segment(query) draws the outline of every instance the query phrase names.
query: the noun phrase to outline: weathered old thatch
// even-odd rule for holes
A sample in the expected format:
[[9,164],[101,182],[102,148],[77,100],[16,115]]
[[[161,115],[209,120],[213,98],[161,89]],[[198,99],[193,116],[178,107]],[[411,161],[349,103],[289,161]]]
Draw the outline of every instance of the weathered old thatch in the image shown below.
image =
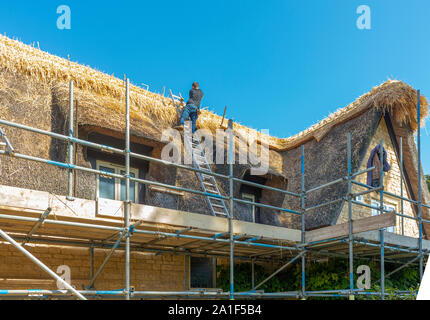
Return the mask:
[[[344,108],[342,108],[331,114],[326,118],[307,129],[289,138],[279,140],[277,148],[284,150],[288,150],[296,147],[312,139],[319,141],[332,130],[332,128],[360,115],[370,109],[375,109],[390,113],[398,124],[404,125],[409,124],[413,131],[417,129],[417,91],[408,85],[400,81],[394,81],[388,80],[388,81],[374,88],[369,92],[360,97],[356,101]],[[420,100],[422,109],[421,119],[422,121],[427,117],[428,111],[428,103],[426,97],[422,96]]]
[[[124,81],[113,76],[47,53],[4,36],[0,37],[0,117],[35,127],[65,134],[68,126],[68,81],[73,80],[75,84],[75,97],[77,104],[77,119],[80,137],[86,138],[88,133],[96,131],[120,139],[124,136],[125,87]],[[353,170],[359,168],[370,141],[382,116],[387,115],[391,121],[397,138],[404,137],[405,162],[409,160],[408,175],[414,189],[417,184],[416,155],[413,134],[417,127],[417,91],[401,81],[387,81],[364,95],[351,104],[329,115],[326,119],[291,137],[279,138],[259,133],[238,123],[233,124],[236,137],[247,136],[249,132],[256,134],[259,141],[270,146],[270,172],[265,178],[265,184],[299,192],[301,187],[300,170],[300,146],[304,144],[306,152],[305,162],[306,187],[310,188],[340,177],[346,170],[346,134],[351,131],[353,152]],[[142,151],[155,157],[159,157],[162,131],[176,124],[178,115],[170,99],[133,85],[130,90],[132,142],[152,147],[152,151]],[[0,183],[66,195],[67,172],[57,168],[48,168],[42,164],[30,164],[13,158],[0,164],[3,173]],[[8,128],[4,129],[19,152],[64,162],[66,155],[66,145],[46,137]],[[207,209],[199,205],[202,201],[201,196],[189,195],[182,197],[145,190],[145,203],[177,209],[207,213]],[[146,178],[177,185],[199,188],[192,173],[162,168],[155,164],[149,167]],[[338,204],[313,211],[307,218],[307,226],[311,228],[335,223],[343,204]],[[307,200],[308,207],[346,194],[346,184],[339,184],[311,194]],[[298,200],[262,191],[260,202],[288,208],[299,208]],[[291,215],[261,209],[264,223],[278,225],[298,225]],[[94,176],[79,172],[77,180],[79,188],[77,196],[94,199]],[[198,121],[198,127],[214,131],[220,128],[222,117],[204,109]],[[87,157],[86,148],[78,147],[77,163],[90,168],[93,164]],[[421,96],[422,115],[421,121],[428,115],[428,104],[425,97]],[[246,164],[235,168],[235,176],[243,177],[249,168]],[[216,172],[227,173],[227,166],[219,165],[213,167]],[[227,185],[220,182],[220,188],[227,191]],[[236,194],[241,185],[235,185]]]

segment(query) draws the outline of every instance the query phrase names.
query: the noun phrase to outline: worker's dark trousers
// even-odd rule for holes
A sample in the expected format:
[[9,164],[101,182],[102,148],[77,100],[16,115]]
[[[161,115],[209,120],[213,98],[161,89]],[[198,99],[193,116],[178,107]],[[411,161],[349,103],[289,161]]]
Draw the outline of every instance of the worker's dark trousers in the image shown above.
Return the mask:
[[184,125],[185,122],[189,117],[192,122],[192,133],[195,133],[196,129],[196,123],[198,116],[197,112],[198,108],[195,105],[191,104],[187,104],[185,107],[180,120],[180,125]]

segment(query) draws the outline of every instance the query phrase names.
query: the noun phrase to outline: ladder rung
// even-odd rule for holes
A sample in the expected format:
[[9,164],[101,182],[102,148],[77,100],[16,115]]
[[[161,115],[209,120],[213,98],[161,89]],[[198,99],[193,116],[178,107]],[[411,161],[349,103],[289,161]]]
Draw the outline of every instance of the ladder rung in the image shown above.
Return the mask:
[[224,206],[219,205],[215,204],[212,204],[213,207],[215,207],[219,208],[224,209]]
[[226,216],[228,215],[224,212],[222,212],[214,211],[215,214],[220,215]]
[[[221,195],[214,177],[207,174],[201,173],[198,175],[201,182],[202,186],[204,190],[208,193],[206,196],[208,201],[210,205],[211,213],[216,216],[218,215],[223,216],[229,216],[223,199],[218,197],[222,196]],[[200,141],[196,139],[192,136],[184,135],[188,138],[189,146],[191,145],[191,151],[195,165],[195,167],[200,168],[200,167],[206,169],[211,173],[211,167],[207,161],[205,153],[201,146]],[[221,211],[215,211],[217,210],[223,210]]]

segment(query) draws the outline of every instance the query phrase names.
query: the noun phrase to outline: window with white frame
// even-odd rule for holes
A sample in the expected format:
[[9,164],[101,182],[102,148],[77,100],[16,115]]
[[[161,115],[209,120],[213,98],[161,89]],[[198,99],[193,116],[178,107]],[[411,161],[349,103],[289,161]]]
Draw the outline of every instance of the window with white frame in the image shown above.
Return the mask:
[[[246,193],[243,193],[242,195],[242,199],[247,201],[254,202],[254,204],[256,199],[255,195]],[[250,209],[250,213],[252,218],[252,222],[255,223],[256,221],[255,216],[256,206],[254,205],[246,204]]]
[[356,196],[355,199],[357,202],[365,203],[364,202],[364,196],[362,195],[358,195],[360,196]]
[[[380,214],[382,213],[377,209],[375,209],[380,207],[380,202],[376,200],[372,199],[371,204],[373,208],[372,209],[372,216],[376,216]],[[393,205],[384,203],[383,208],[384,206],[384,210],[386,210],[390,212],[394,212],[396,211],[396,207]],[[386,228],[385,231],[393,233],[395,233],[395,226],[393,226]]]
[[[98,174],[97,179],[97,197],[100,198],[115,200],[124,201],[126,197],[125,194],[125,180],[115,178],[105,175]],[[124,175],[126,171],[125,167],[115,164],[110,163],[103,161],[97,160],[97,170],[120,175]],[[134,181],[130,181],[130,200],[136,204],[138,197],[138,190],[137,185]],[[138,169],[134,168],[130,168],[130,176],[134,178],[138,176]]]

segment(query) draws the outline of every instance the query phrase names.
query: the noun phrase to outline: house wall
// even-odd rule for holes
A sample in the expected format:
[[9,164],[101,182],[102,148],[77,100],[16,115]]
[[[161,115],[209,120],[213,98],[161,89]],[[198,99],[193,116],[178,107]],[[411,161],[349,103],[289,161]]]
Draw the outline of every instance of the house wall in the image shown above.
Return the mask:
[[[131,252],[130,267],[131,286],[137,290],[184,291],[184,257],[167,254],[157,255],[134,252]],[[0,290],[36,289],[57,290],[56,281],[38,267],[10,244],[0,243]],[[77,248],[28,244],[26,248],[55,272],[60,265],[68,265],[71,269],[71,282],[76,289],[81,290],[90,283],[90,271],[91,261],[89,248]],[[125,263],[123,251],[117,251],[112,256],[95,283],[95,289],[100,290],[116,290],[124,288],[125,280]],[[94,263],[95,273],[108,254],[110,250],[94,249]]]
[[[347,144],[348,133],[351,133],[352,159],[352,169],[355,173],[361,165],[361,158],[377,129],[381,114],[376,109],[369,109],[359,116],[339,124],[330,129],[319,141],[312,139],[304,143],[304,176],[305,190],[309,190],[336,180],[346,175],[348,171]],[[342,208],[342,202],[333,203],[307,212],[305,216],[305,229],[309,230],[329,226],[335,223]],[[283,166],[288,180],[288,190],[300,194],[302,187],[301,160],[301,147],[283,152],[284,162]],[[307,194],[305,201],[306,208],[310,208],[327,202],[336,200],[347,195],[348,183],[344,181],[317,190]],[[284,201],[284,205],[292,210],[301,211],[301,198],[288,195]],[[298,229],[302,226],[300,215],[290,214],[285,214],[282,220]]]
[[[365,170],[367,166],[367,162],[374,147],[379,144],[381,139],[383,140],[383,145],[387,153],[387,160],[391,167],[389,172],[384,173],[384,185],[386,191],[399,195],[401,194],[400,169],[399,160],[396,154],[394,146],[391,140],[385,120],[383,117],[372,140],[359,170]],[[418,237],[418,228],[417,223],[413,220],[404,218],[404,235],[414,237]],[[353,205],[353,219],[359,219],[371,216],[372,209],[363,206]],[[388,195],[384,195],[384,203],[392,205],[396,208],[396,212],[401,212],[401,201]],[[380,201],[379,194],[375,192],[363,196],[363,202],[370,206],[372,199]],[[339,224],[348,222],[348,205],[346,204],[343,208],[340,216],[337,222]],[[410,216],[414,216],[414,212],[412,206],[409,202],[404,201],[404,214]],[[395,232],[402,235],[402,221],[401,217],[397,217],[396,221]],[[366,184],[368,175],[364,174],[356,178],[359,182]],[[366,189],[354,184],[352,189],[354,193],[360,192]],[[405,181],[402,181],[404,193],[404,197],[410,198],[406,190]]]

